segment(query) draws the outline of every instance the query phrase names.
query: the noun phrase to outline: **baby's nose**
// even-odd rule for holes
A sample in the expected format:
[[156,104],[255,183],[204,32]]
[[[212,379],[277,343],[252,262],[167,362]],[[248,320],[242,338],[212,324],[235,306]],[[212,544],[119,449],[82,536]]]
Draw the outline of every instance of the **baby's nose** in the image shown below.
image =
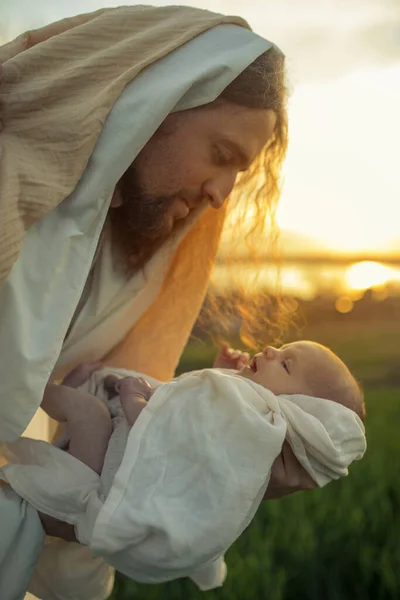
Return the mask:
[[267,347],[263,349],[263,353],[266,358],[271,360],[276,358],[277,352],[277,351],[274,347],[270,346]]

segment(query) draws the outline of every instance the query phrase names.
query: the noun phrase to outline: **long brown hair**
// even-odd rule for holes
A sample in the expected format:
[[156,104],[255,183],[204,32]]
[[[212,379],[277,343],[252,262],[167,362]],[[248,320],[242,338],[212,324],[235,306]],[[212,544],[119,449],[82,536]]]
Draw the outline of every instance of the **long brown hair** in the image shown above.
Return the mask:
[[[276,46],[272,46],[252,63],[221,93],[219,99],[249,108],[266,109],[274,110],[276,117],[276,126],[273,134],[266,146],[247,172],[241,175],[229,200],[227,218],[223,236],[224,244],[224,262],[232,268],[241,261],[234,249],[244,240],[245,251],[251,258],[253,267],[260,268],[262,256],[267,253],[273,258],[276,269],[280,266],[276,246],[278,235],[278,229],[275,216],[281,189],[281,171],[288,144],[287,93],[285,78],[284,56]],[[228,327],[232,316],[241,316],[240,339],[252,349],[263,343],[266,335],[275,342],[280,341],[290,318],[290,313],[280,295],[277,279],[273,298],[264,292],[245,291],[244,287],[221,303],[212,284],[208,296],[205,309],[202,313],[199,325],[219,321],[219,337],[223,336],[223,322]],[[255,217],[249,221],[248,216],[252,211]]]

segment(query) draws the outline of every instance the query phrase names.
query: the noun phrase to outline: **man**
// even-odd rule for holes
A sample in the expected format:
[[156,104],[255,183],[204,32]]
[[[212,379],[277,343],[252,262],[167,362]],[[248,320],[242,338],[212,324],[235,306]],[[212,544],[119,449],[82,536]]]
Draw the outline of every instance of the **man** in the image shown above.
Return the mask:
[[[21,435],[38,408],[47,383],[83,361],[97,361],[140,371],[161,379],[171,378],[204,299],[226,212],[225,202],[240,175],[240,199],[259,206],[258,228],[263,231],[266,211],[273,208],[279,193],[279,172],[287,140],[282,54],[273,44],[253,34],[242,20],[186,7],[151,8],[141,6],[102,10],[56,23],[21,37],[0,49],[2,72],[0,92],[0,281],[1,346],[0,377],[0,440],[12,440]],[[280,494],[307,487],[309,482],[287,480],[280,473]]]
[[[3,60],[0,193],[1,197],[0,305],[3,324],[0,343],[9,350],[0,367],[10,390],[17,387],[26,395],[19,407],[0,400],[1,423],[0,440],[19,436],[40,403],[44,385],[53,369],[56,377],[80,362],[102,360],[166,379],[171,378],[203,300],[225,215],[224,204],[240,171],[244,197],[253,204],[252,187],[265,196],[258,198],[263,215],[277,198],[279,169],[286,146],[286,119],[282,53],[269,42],[253,34],[242,20],[185,7],[126,7],[101,11],[49,26],[6,45],[0,55]],[[265,185],[259,167],[269,170]]]

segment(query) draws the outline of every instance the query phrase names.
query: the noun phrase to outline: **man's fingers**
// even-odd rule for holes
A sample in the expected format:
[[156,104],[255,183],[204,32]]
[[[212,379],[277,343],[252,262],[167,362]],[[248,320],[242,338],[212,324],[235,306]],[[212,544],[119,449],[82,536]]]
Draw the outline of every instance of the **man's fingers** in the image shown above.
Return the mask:
[[285,475],[290,485],[293,489],[304,490],[311,490],[318,486],[311,477],[300,464],[288,442],[286,440],[283,446],[282,453],[284,465]]
[[97,362],[83,363],[74,369],[69,373],[66,376],[63,380],[63,384],[70,387],[78,387],[87,381],[91,374],[102,367],[102,363],[98,361]]
[[109,375],[104,378],[103,383],[104,389],[109,392],[115,392],[116,390],[116,385],[119,380],[118,376],[113,375]]
[[273,464],[271,469],[271,473],[270,484],[279,486],[284,479],[285,473],[283,462],[282,454],[280,454],[275,460]]

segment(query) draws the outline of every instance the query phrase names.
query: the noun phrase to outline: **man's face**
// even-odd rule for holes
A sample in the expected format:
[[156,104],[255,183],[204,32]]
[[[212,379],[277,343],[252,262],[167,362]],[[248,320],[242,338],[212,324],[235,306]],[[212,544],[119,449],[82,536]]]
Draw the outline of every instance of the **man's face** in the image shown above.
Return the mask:
[[146,145],[118,184],[112,200],[112,206],[131,205],[131,219],[134,230],[150,228],[150,239],[167,237],[177,223],[183,221],[204,199],[215,209],[220,208],[232,190],[238,173],[247,169],[271,137],[276,123],[275,114],[269,110],[247,109],[222,101],[204,108],[199,108],[169,115],[159,129]]

